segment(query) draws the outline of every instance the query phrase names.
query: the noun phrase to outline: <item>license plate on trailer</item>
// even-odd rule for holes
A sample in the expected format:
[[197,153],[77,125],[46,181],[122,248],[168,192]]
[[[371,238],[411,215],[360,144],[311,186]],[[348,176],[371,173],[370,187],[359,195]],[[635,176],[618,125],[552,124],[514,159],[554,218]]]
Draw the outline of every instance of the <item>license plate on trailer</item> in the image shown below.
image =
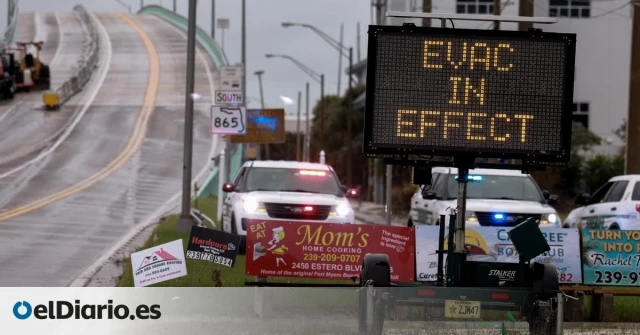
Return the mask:
[[479,301],[459,300],[445,300],[445,318],[462,319],[480,319],[481,309],[481,304]]

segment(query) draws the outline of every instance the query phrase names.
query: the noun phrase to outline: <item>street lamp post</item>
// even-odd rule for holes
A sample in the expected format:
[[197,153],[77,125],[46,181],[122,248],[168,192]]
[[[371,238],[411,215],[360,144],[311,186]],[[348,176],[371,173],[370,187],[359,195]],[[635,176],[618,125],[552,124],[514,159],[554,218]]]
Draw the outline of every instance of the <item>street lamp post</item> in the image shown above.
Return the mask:
[[[352,69],[353,65],[353,48],[345,48],[342,42],[342,35],[341,36],[341,42],[337,41],[314,26],[309,24],[288,22],[284,22],[280,25],[285,28],[294,26],[298,26],[310,29],[320,36],[324,40],[340,53],[340,57],[345,57],[349,62],[349,92],[352,89],[353,77]],[[352,167],[352,156],[349,154],[347,158],[347,178],[349,185],[352,180],[351,165]],[[350,153],[351,151],[352,139],[352,132],[350,122],[347,128],[346,144]],[[348,120],[351,116],[350,113],[352,112],[351,105],[348,108]],[[320,120],[320,125],[321,129],[325,129],[322,127],[323,119],[322,117]],[[342,69],[340,69],[340,74],[341,76]],[[321,137],[324,136],[322,131]],[[337,95],[341,95],[339,91]],[[323,139],[320,143],[324,143]],[[342,34],[342,28],[340,33]]]
[[300,151],[301,147],[300,130],[300,123],[302,99],[301,94],[303,93],[300,91],[298,92],[297,107],[297,113],[296,140],[296,161],[301,161],[301,153]]
[[[253,73],[258,77],[259,85],[260,99],[261,109],[264,110],[265,106],[264,102],[263,89],[262,80],[262,76],[264,73],[264,71],[260,70]],[[268,144],[264,144],[265,150],[265,156],[266,160],[269,160],[269,148]],[[260,155],[261,148],[262,147],[259,143],[258,148],[258,159],[260,159],[261,153]]]
[[[307,66],[292,57],[287,55],[277,54],[265,54],[265,58],[284,58],[289,60],[297,66],[304,72],[311,77],[320,84],[321,88],[321,97],[320,101],[318,118],[320,131],[319,132],[319,150],[323,150],[325,143],[325,135],[323,130],[324,122],[325,105],[324,98],[324,87],[325,85],[324,74],[319,74]],[[308,117],[307,122],[308,124],[310,121]],[[308,132],[307,134],[309,137],[310,135]],[[309,152],[309,157],[311,157]],[[308,100],[308,93],[307,98]]]
[[192,148],[193,134],[194,94],[195,74],[195,52],[196,30],[196,16],[197,0],[189,0],[188,16],[187,61],[185,103],[184,146],[183,169],[182,209],[177,226],[177,230],[183,232],[188,232],[196,222],[191,215],[191,186],[192,164]]
[[[345,47],[342,43],[336,40],[330,36],[314,26],[309,24],[289,22],[284,22],[280,24],[285,28],[296,26],[307,28],[312,30],[324,40],[331,46],[338,51],[340,56],[346,58],[344,59],[349,60],[349,48]],[[353,77],[353,74],[349,73],[349,77],[350,81],[355,80]],[[342,69],[340,69],[340,74],[342,73]]]

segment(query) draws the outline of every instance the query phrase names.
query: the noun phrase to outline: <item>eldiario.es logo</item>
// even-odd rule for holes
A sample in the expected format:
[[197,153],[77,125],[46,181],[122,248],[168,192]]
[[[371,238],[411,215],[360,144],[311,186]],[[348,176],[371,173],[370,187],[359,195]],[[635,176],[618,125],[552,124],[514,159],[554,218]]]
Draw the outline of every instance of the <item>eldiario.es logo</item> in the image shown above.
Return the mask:
[[27,301],[19,301],[14,304],[13,309],[13,313],[16,318],[20,320],[25,320],[29,318],[33,315],[36,319],[74,319],[95,320],[106,319],[110,320],[115,319],[128,319],[132,320],[139,319],[159,319],[161,314],[159,305],[141,305],[137,306],[133,314],[126,305],[113,305],[113,300],[108,300],[107,304],[101,305],[85,304],[81,304],[79,300],[75,300],[75,304],[67,301],[50,301],[46,304],[40,304],[33,306]]

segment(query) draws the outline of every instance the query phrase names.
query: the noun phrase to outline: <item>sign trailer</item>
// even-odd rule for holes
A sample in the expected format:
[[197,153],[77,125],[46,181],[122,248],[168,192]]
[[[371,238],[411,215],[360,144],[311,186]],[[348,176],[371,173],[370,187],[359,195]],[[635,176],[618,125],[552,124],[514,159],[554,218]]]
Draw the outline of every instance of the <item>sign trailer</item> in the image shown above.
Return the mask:
[[[556,18],[509,17],[505,16],[389,12],[387,16],[441,19],[442,28],[422,27],[409,23],[399,26],[368,26],[368,56],[363,151],[370,158],[381,158],[388,164],[413,167],[413,184],[431,185],[431,168],[437,166],[456,167],[458,187],[457,206],[448,216],[442,215],[437,230],[438,249],[435,258],[435,283],[404,283],[393,278],[399,272],[395,253],[382,251],[365,254],[359,278],[359,334],[382,335],[386,309],[405,303],[427,307],[444,307],[448,318],[479,319],[482,309],[518,310],[528,319],[531,334],[555,334],[561,323],[564,298],[560,290],[558,270],[553,263],[538,261],[552,250],[533,217],[505,233],[520,258],[506,261],[467,257],[472,247],[466,243],[464,214],[466,210],[467,183],[476,181],[469,178],[469,170],[480,167],[496,167],[527,172],[553,165],[567,165],[570,155],[576,34],[545,33],[538,29],[523,31],[476,30],[446,28],[446,20],[459,20],[555,23]],[[487,159],[517,162],[494,164],[481,161]]]

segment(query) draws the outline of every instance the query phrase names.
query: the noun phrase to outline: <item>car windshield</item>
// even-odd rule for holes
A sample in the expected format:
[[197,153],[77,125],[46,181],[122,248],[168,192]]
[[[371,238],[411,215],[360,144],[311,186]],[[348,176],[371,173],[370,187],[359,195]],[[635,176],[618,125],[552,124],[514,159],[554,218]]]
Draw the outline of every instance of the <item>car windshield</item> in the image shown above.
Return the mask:
[[311,193],[326,194],[332,194],[337,195],[341,193],[340,186],[332,172],[324,170],[310,170],[286,168],[251,168],[248,173],[246,184],[247,191],[281,191]]
[[[486,175],[481,176],[470,174],[476,181],[467,183],[467,198],[482,199],[493,199],[520,200],[542,202],[543,198],[541,193],[531,178],[514,176]],[[450,199],[455,199],[457,194],[457,188],[458,184],[455,175],[450,175],[448,183],[448,194]]]

